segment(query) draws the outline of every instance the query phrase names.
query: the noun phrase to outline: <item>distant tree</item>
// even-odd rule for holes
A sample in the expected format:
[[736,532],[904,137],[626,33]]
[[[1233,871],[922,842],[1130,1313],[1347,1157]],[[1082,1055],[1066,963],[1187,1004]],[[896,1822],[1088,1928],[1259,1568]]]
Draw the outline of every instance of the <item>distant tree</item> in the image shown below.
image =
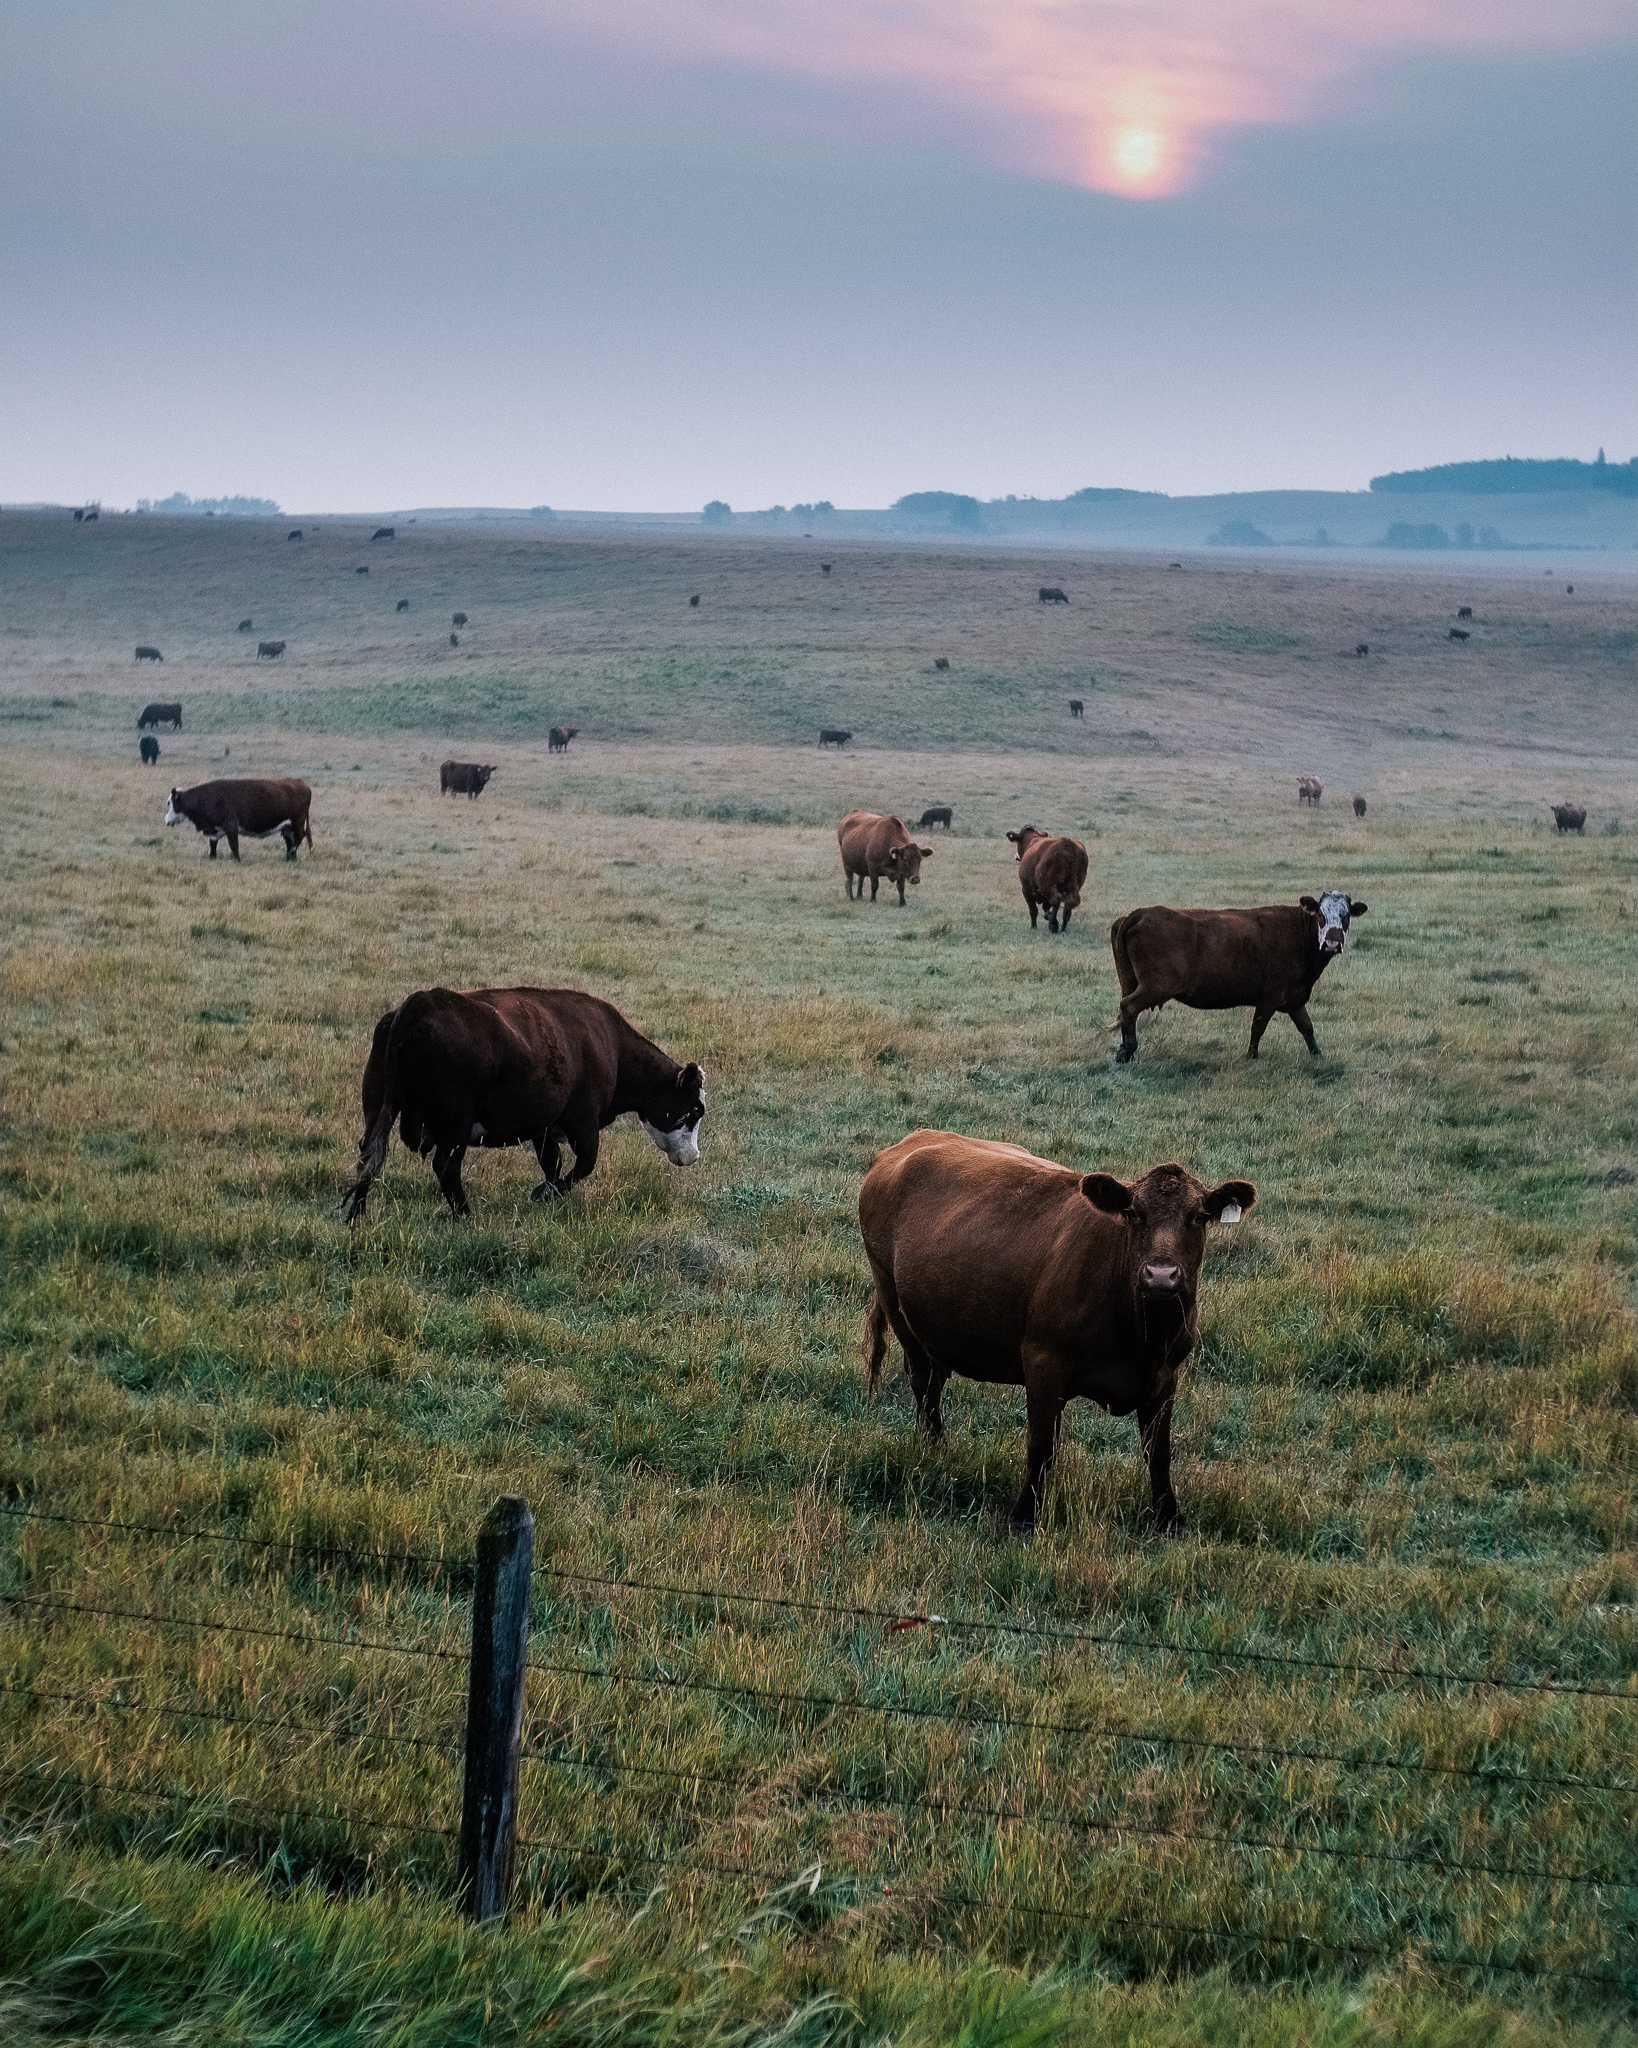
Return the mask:
[[546,505],[541,505],[530,508],[529,514],[531,518],[539,520],[553,520],[556,516],[552,508]]
[[1370,479],[1371,491],[1383,494],[1522,494],[1595,488],[1626,496],[1638,496],[1638,457],[1624,464],[1587,463],[1573,458],[1525,459],[1511,457],[1447,464],[1414,471],[1389,473]]
[[1209,537],[1208,544],[1227,546],[1273,546],[1272,538],[1248,521],[1239,520],[1227,522]]
[[731,506],[725,501],[719,499],[708,502],[703,509],[702,517],[705,523],[718,524],[724,522],[731,517]]
[[976,531],[981,527],[981,506],[976,498],[968,495],[942,491],[925,491],[908,494],[897,500],[891,509],[919,517],[946,517],[951,527],[957,530]]
[[1448,549],[1451,545],[1450,537],[1442,526],[1435,523],[1418,524],[1401,521],[1393,523],[1379,545],[1391,548],[1430,550]]

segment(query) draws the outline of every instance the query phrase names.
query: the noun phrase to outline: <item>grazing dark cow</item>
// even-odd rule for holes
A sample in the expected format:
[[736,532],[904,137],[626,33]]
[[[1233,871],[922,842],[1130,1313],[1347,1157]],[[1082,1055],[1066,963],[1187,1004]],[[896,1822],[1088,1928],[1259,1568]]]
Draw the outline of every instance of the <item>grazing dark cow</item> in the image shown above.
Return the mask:
[[155,647],[147,645],[138,645],[134,651],[134,661],[139,662],[145,661],[162,662],[164,658],[161,651]]
[[355,568],[355,573],[359,575],[368,575],[371,573],[370,568],[366,565],[360,565]]
[[405,599],[400,599],[395,608],[398,613],[403,613],[409,609],[409,600]]
[[1080,698],[1072,698],[1067,700],[1071,716],[1078,719],[1083,718],[1084,714],[1084,700]]
[[85,517],[83,508],[74,509],[72,516],[75,523],[82,523]]
[[858,899],[863,901],[864,881],[869,876],[871,902],[875,902],[881,877],[897,885],[899,904],[904,906],[906,885],[919,886],[921,860],[931,856],[933,848],[919,846],[912,840],[901,819],[857,810],[844,817],[837,830],[844,870],[844,879],[849,900],[853,900],[855,877],[858,884]]
[[259,641],[256,659],[281,659],[287,644],[283,639],[275,641]]
[[932,665],[936,671],[948,671],[950,667],[949,659],[945,657],[936,657]]
[[1557,804],[1552,807],[1557,829],[1560,835],[1572,830],[1583,835],[1587,814],[1583,807],[1570,804]]
[[147,727],[168,724],[176,731],[182,730],[182,711],[180,703],[170,703],[152,702],[147,705],[139,716],[136,728],[140,731]]
[[451,632],[449,636],[449,644],[453,649],[459,646],[459,639],[457,633]]
[[1320,802],[1323,794],[1324,784],[1319,778],[1312,776],[1302,776],[1298,780],[1299,805],[1317,806]]
[[1369,644],[1364,642],[1356,644],[1355,653],[1356,657],[1363,658],[1368,657],[1369,651]]
[[1068,603],[1069,599],[1062,588],[1054,586],[1041,586],[1038,591],[1038,603]]
[[1351,799],[1353,811],[1356,818],[1363,818],[1367,812],[1367,801],[1364,795],[1356,792]]
[[1449,639],[1453,641],[1464,642],[1470,638],[1470,634],[1467,630],[1453,626],[1449,631]]
[[1320,1054],[1305,1004],[1329,960],[1343,951],[1350,920],[1366,914],[1367,906],[1336,890],[1317,898],[1304,894],[1298,904],[1242,909],[1177,910],[1156,905],[1123,914],[1111,923],[1110,938],[1121,996],[1117,1020],[1123,1039],[1116,1058],[1122,1065],[1137,1056],[1137,1016],[1174,1000],[1196,1009],[1254,1008],[1249,1053],[1255,1059],[1263,1032],[1277,1011],[1288,1015],[1316,1058]]
[[689,602],[690,608],[699,608],[701,601],[700,594],[695,594],[690,597]]
[[248,633],[254,630],[253,625],[253,620],[250,618],[246,618],[240,621],[236,629],[240,633]]
[[494,765],[484,765],[448,760],[440,766],[440,793],[465,793],[473,800],[480,794],[495,771]]
[[1072,911],[1081,904],[1080,892],[1088,873],[1088,855],[1083,843],[1070,838],[1051,836],[1031,824],[1007,833],[1005,838],[1016,847],[1020,883],[1033,928],[1037,927],[1038,910],[1046,909],[1049,932],[1068,931]]
[[925,809],[918,822],[918,829],[930,829],[936,825],[941,825],[947,830],[951,829],[953,822],[953,806],[934,806]]
[[572,738],[576,736],[579,729],[554,726],[549,731],[548,747],[549,753],[558,753],[566,751]]
[[292,529],[287,534],[287,541],[301,541],[303,538],[303,529]]
[[164,823],[174,827],[188,821],[209,838],[211,859],[216,858],[218,838],[226,837],[233,860],[239,860],[239,837],[265,838],[277,832],[283,837],[287,858],[294,861],[301,839],[313,846],[309,816],[312,790],[303,780],[255,778],[211,781],[186,790],[172,789]]
[[1183,566],[1182,562],[1174,561],[1168,564],[1168,570],[1181,570]]
[[156,738],[149,734],[144,734],[139,741],[139,753],[141,761],[144,765],[156,765],[160,757],[160,748]]
[[820,730],[818,745],[822,748],[831,744],[838,747],[845,746],[852,738],[851,730],[826,728]]
[[372,535],[372,541],[390,540],[395,538],[395,526],[381,526],[376,529]]
[[1010,1517],[1015,1534],[1028,1535],[1036,1523],[1064,1409],[1075,1398],[1093,1399],[1111,1414],[1135,1416],[1150,1477],[1153,1527],[1168,1536],[1184,1527],[1170,1476],[1170,1430],[1179,1374],[1198,1337],[1197,1297],[1208,1224],[1236,1222],[1257,1200],[1253,1184],[1235,1179],[1209,1189],[1179,1164],[1160,1165],[1129,1184],[1103,1172],[1083,1175],[1010,1144],[921,1129],[878,1155],[860,1187],[859,1222],[874,1285],[864,1324],[864,1354],[870,1389],[878,1386],[889,1330],[899,1340],[921,1427],[935,1441],[942,1437],[941,1394],[950,1376],[1025,1388],[1028,1466]]
[[463,612],[457,612],[452,615],[452,625],[458,628],[463,627],[468,623],[468,616]]
[[1471,620],[1473,616],[1473,607],[1469,605],[1464,605],[1458,608],[1456,615],[1458,620]]
[[[406,1144],[424,1158],[429,1153],[443,1194],[458,1217],[470,1212],[460,1172],[468,1147],[532,1146],[543,1177],[531,1194],[535,1200],[561,1195],[594,1171],[601,1130],[627,1111],[636,1114],[653,1142],[674,1165],[692,1165],[700,1155],[699,1128],[706,1106],[702,1069],[694,1062],[681,1067],[606,1002],[578,991],[517,987],[457,992],[442,988],[418,991],[378,1021],[362,1084],[364,1132],[347,1222],[363,1218],[370,1186],[383,1166],[395,1121]],[[574,1151],[573,1171],[562,1175],[560,1146]]]
[[828,575],[832,572],[833,563],[825,562],[820,565],[823,574]]
[[[1566,586],[1566,594],[1573,594],[1575,586],[1572,583]],[[87,515],[92,518],[96,517],[95,512]]]
[[100,516],[98,507],[91,507],[84,512],[84,523],[94,523],[98,521]]

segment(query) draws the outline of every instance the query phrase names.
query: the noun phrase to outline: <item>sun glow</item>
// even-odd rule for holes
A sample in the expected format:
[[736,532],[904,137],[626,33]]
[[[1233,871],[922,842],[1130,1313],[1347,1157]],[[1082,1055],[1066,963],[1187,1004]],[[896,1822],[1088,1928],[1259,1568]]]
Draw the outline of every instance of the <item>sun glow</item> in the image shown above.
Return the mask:
[[1166,182],[1160,177],[1165,161],[1164,138],[1152,128],[1132,127],[1115,132],[1111,153],[1116,176],[1123,187],[1139,192],[1155,182]]

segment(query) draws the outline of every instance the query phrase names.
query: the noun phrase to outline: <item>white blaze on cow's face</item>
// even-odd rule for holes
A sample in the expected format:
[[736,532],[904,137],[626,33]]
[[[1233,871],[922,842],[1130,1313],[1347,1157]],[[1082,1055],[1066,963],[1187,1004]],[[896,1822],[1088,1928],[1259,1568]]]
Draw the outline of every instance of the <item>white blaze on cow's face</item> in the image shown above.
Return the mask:
[[639,1115],[639,1120],[650,1139],[672,1164],[682,1166],[695,1164],[700,1156],[700,1127],[706,1107],[706,1097],[700,1069],[691,1064],[679,1073],[679,1086],[686,1091],[691,1090],[691,1099],[685,1096],[686,1106],[679,1109],[679,1120],[672,1128],[664,1128]]
[[1318,905],[1320,951],[1325,954],[1340,954],[1344,947],[1351,915],[1355,913],[1346,892],[1328,891],[1321,896]]
[[173,827],[185,822],[184,815],[177,809],[176,802],[177,791],[173,789],[170,793],[167,811],[164,822],[168,826]]

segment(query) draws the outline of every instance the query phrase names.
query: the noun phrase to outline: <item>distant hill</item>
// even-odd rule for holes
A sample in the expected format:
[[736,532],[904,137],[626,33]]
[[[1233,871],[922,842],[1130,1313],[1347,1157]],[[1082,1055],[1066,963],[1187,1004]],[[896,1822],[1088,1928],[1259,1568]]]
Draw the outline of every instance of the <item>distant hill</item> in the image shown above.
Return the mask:
[[1523,495],[1591,489],[1608,490],[1622,496],[1638,497],[1638,457],[1624,464],[1607,464],[1601,451],[1593,464],[1574,459],[1524,459],[1512,457],[1442,465],[1424,469],[1383,474],[1369,480],[1372,493],[1393,494]]

